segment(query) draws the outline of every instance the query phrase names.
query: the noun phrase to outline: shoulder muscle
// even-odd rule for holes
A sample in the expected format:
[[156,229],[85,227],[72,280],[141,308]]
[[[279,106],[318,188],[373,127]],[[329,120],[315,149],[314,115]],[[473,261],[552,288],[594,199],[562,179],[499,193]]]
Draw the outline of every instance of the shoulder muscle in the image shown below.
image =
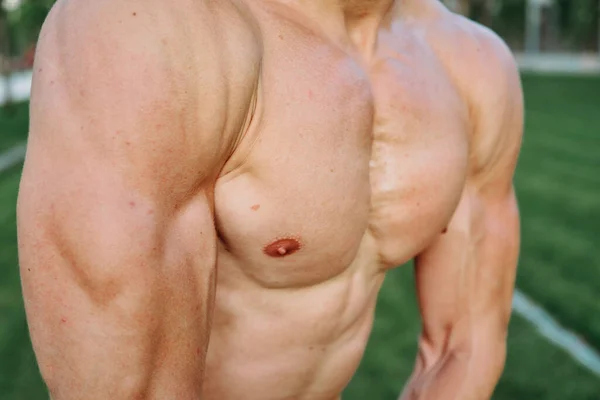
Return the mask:
[[523,130],[523,97],[518,68],[509,48],[493,31],[461,16],[453,15],[447,17],[444,22],[436,29],[435,42],[469,107],[471,124],[471,152],[470,157],[471,181],[480,187],[493,186],[507,190],[512,186],[512,178],[520,148]]
[[[244,23],[238,21],[237,29],[223,30],[224,19],[234,19],[231,12],[208,1],[143,2],[139,1],[123,2],[115,1],[91,2],[74,0],[60,2],[55,6],[43,29],[37,54],[32,93],[31,135],[29,153],[31,163],[52,162],[54,168],[78,166],[58,160],[102,163],[104,169],[115,168],[128,183],[151,195],[158,195],[154,190],[160,181],[164,193],[187,192],[194,186],[213,177],[230,152],[250,101],[258,69],[259,53],[244,45],[242,32]],[[235,47],[244,47],[248,63],[233,65]]]

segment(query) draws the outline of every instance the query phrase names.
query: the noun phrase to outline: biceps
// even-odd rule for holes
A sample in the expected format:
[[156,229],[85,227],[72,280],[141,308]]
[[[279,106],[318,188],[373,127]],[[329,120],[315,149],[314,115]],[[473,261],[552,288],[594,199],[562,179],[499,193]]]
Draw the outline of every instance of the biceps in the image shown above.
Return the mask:
[[510,312],[510,301],[514,284],[519,237],[518,224],[518,214],[514,194],[500,200],[492,201],[483,199],[473,192],[464,196],[449,227],[447,233],[443,235],[416,259],[416,281],[424,328],[425,333],[433,340],[441,343],[446,341],[451,333],[461,336],[467,335],[472,324],[490,317],[501,316],[502,322]]

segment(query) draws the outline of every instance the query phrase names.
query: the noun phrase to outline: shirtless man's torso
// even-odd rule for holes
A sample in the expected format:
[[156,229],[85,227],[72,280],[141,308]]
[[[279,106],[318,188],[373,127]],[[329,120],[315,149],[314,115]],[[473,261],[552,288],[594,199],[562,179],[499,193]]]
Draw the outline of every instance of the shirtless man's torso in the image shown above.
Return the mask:
[[511,183],[522,137],[522,97],[517,69],[506,46],[492,32],[448,11],[437,0],[179,0],[167,2],[62,0],[54,8],[42,32],[37,53],[31,104],[31,131],[18,205],[21,272],[32,339],[40,367],[54,400],[88,399],[337,400],[359,365],[371,328],[377,295],[387,271],[414,258],[417,288],[423,325],[415,371],[403,392],[402,399],[489,399],[504,365],[505,342],[519,246],[518,212]]

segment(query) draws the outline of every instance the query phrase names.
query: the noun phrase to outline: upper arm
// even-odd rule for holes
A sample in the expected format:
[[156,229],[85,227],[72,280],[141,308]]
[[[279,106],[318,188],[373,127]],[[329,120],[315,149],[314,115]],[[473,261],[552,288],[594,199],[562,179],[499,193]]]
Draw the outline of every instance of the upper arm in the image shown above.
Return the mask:
[[[156,381],[169,375],[174,388],[167,397],[190,397],[191,376],[203,367],[202,359],[191,361],[186,353],[206,350],[216,253],[216,236],[213,217],[212,185],[231,151],[242,126],[253,86],[253,69],[231,72],[230,60],[217,27],[215,11],[197,1],[193,21],[185,17],[187,11],[166,3],[70,1],[57,3],[42,31],[37,52],[32,92],[30,136],[18,202],[19,252],[25,298],[32,338],[43,374],[49,380],[57,398],[106,398],[107,393],[127,393],[127,387],[141,390],[138,383],[153,376]],[[235,93],[228,91],[231,80],[241,83]],[[152,370],[157,365],[169,372]]]
[[416,258],[417,282],[425,335],[435,348],[441,349],[448,344],[450,334],[455,345],[464,349],[465,341],[471,342],[473,332],[479,332],[500,347],[509,315],[519,247],[519,217],[513,185],[513,179],[521,144],[523,129],[523,101],[519,75],[514,59],[505,44],[494,33],[478,26],[469,28],[468,46],[459,47],[468,55],[468,62],[456,68],[456,74],[464,79],[461,83],[468,100],[471,121],[469,170],[460,202],[451,220],[446,233],[441,235]]
[[[227,140],[223,137],[224,115],[222,89],[218,83],[218,69],[209,56],[197,62],[205,67],[203,74],[211,77],[204,82],[194,79],[188,66],[192,61],[187,55],[173,57],[164,43],[170,41],[175,46],[182,41],[174,29],[170,32],[151,28],[153,13],[123,5],[110,8],[99,3],[75,2],[58,2],[45,25],[40,38],[32,88],[30,134],[19,199],[19,224],[22,241],[22,262],[35,261],[39,253],[29,246],[42,234],[33,227],[41,227],[44,237],[65,253],[63,257],[89,261],[92,257],[100,262],[86,265],[86,275],[98,267],[104,273],[110,271],[106,264],[137,251],[145,252],[155,247],[160,236],[165,234],[170,222],[183,206],[207,188],[227,153]],[[210,91],[214,102],[200,106],[202,91]],[[211,223],[207,214],[205,224]]]

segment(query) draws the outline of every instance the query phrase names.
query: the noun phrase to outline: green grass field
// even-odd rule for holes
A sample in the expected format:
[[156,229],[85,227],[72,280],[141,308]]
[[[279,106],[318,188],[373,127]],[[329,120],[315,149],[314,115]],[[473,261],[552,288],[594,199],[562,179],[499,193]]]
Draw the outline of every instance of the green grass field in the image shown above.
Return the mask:
[[[518,286],[564,325],[577,332],[596,348],[600,348],[600,252],[594,248],[600,237],[600,90],[600,78],[575,78],[540,76],[524,76],[527,112],[526,138],[516,180],[523,220],[523,244]],[[411,268],[405,268],[391,272],[381,293],[374,331],[361,367],[345,394],[344,400],[395,400],[412,367],[415,351],[415,341],[419,328]],[[18,166],[0,175],[0,400],[34,400],[46,398],[30,347],[18,281],[14,207],[20,171]],[[547,342],[526,321],[514,316],[510,329],[508,358],[506,370],[493,400],[600,400],[600,379],[581,367],[563,352]],[[0,114],[0,152],[25,137],[27,116],[25,106],[20,106],[12,118]]]

